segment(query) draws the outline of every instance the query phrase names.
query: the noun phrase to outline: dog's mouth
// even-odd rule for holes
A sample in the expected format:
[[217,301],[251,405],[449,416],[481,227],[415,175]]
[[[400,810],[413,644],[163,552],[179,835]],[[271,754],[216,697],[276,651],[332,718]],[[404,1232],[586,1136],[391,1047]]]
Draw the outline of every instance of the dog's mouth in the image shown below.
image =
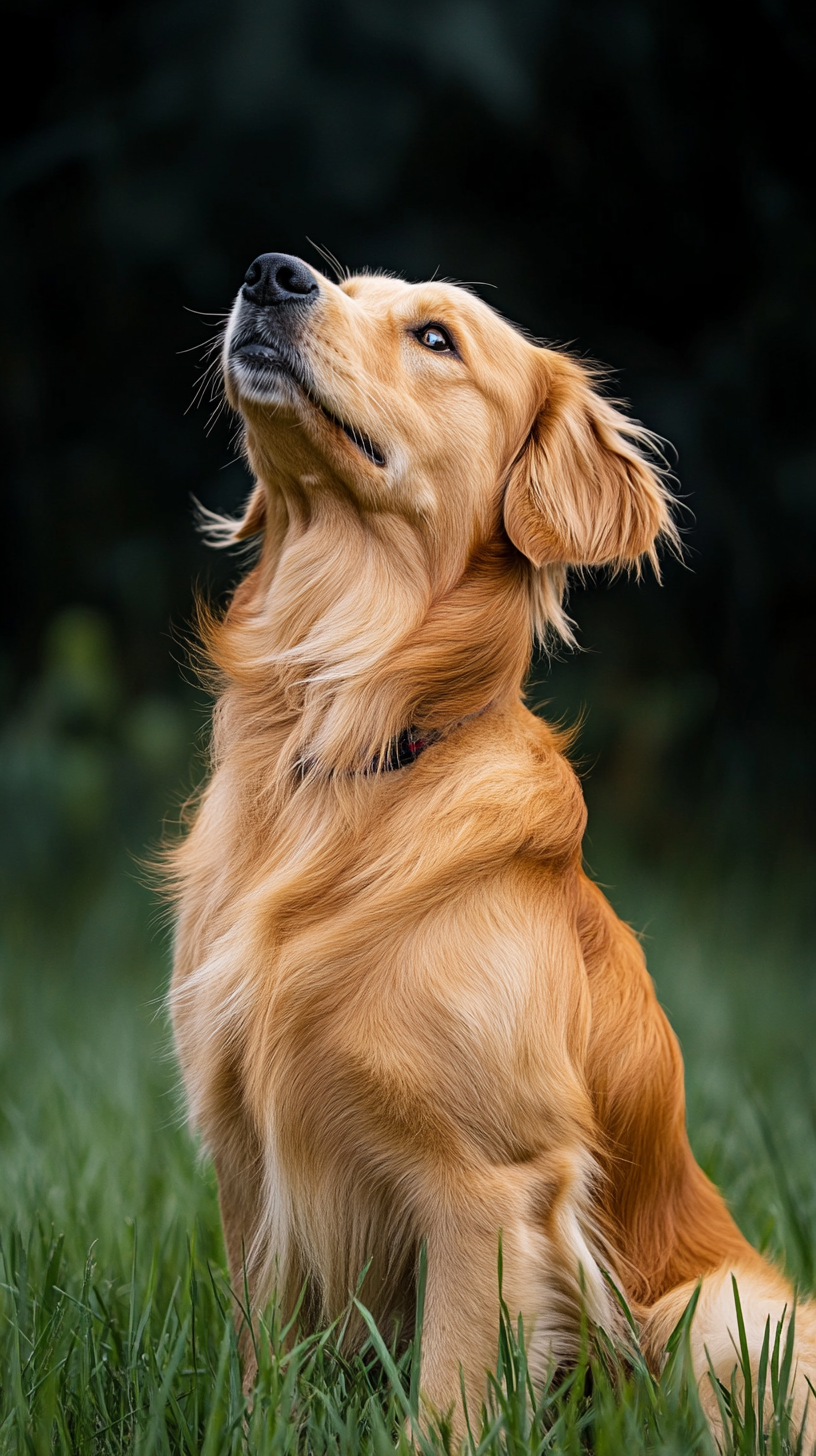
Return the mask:
[[382,449],[362,430],[337,416],[324,405],[310,383],[292,361],[283,358],[276,350],[260,342],[246,342],[230,349],[230,360],[239,362],[256,376],[260,382],[263,376],[284,374],[293,381],[300,391],[309,401],[333,426],[342,431],[361,453],[374,465],[381,468],[386,465],[386,457]]

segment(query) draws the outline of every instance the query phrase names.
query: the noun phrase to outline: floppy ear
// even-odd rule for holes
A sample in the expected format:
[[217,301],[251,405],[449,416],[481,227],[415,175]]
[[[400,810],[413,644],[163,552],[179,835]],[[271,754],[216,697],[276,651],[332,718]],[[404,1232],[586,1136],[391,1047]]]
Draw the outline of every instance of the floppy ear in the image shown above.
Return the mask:
[[568,357],[542,349],[545,394],[529,438],[511,470],[504,498],[504,525],[513,544],[535,565],[589,566],[637,564],[645,554],[656,568],[656,541],[661,534],[676,543],[678,537],[669,512],[669,493],[642,451],[650,437],[644,429],[629,419],[593,389],[589,371]]

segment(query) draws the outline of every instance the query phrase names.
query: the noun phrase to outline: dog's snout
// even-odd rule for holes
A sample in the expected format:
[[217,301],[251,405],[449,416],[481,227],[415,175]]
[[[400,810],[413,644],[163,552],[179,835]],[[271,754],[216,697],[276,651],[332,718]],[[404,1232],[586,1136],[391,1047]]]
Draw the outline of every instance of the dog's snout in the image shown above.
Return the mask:
[[267,253],[256,258],[248,269],[241,292],[244,299],[261,307],[273,306],[293,302],[310,302],[317,298],[319,286],[313,273],[303,262],[294,256],[276,253]]

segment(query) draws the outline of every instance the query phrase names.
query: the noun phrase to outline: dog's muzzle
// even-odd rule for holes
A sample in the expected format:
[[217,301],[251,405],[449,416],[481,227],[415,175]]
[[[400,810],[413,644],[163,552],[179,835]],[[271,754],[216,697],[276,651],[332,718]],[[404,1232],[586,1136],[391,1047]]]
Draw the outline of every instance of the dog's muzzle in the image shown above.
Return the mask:
[[274,395],[283,377],[291,381],[330,422],[345,434],[368,461],[379,468],[386,466],[386,454],[363,430],[338,416],[322,399],[298,345],[299,337],[309,309],[320,297],[320,286],[311,270],[295,256],[276,253],[262,254],[250,265],[240,292],[240,305],[233,328],[229,334],[226,367],[242,394],[263,403]]
[[266,253],[256,258],[247,270],[228,337],[227,368],[239,367],[241,385],[250,387],[253,396],[260,399],[282,373],[292,378],[302,387],[308,387],[298,346],[298,340],[311,308],[320,296],[320,286],[313,272],[295,256],[278,253]]

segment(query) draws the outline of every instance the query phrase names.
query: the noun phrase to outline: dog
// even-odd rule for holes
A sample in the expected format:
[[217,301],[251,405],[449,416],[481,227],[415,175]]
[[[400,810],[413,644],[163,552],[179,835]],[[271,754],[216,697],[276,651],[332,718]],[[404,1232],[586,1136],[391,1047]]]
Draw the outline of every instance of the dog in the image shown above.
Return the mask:
[[[615,1337],[622,1318],[606,1272],[635,1312],[646,1357],[659,1370],[669,1336],[700,1283],[689,1343],[705,1409],[717,1418],[706,1358],[727,1387],[736,1361],[732,1275],[736,1275],[755,1368],[766,1324],[790,1321],[793,1290],[742,1237],[720,1195],[695,1162],[686,1136],[681,1052],[654,993],[639,943],[581,868],[586,806],[562,736],[526,709],[521,694],[534,639],[572,638],[563,598],[570,568],[657,566],[658,546],[677,544],[670,494],[647,432],[605,396],[585,364],[532,342],[464,288],[365,274],[334,283],[293,256],[266,253],[252,263],[229,318],[222,352],[226,399],[242,420],[244,452],[257,481],[240,521],[211,520],[216,541],[256,542],[257,558],[221,617],[203,613],[203,645],[218,682],[210,779],[173,861],[178,910],[171,1011],[190,1114],[215,1162],[230,1277],[260,1307],[272,1294],[313,1328],[342,1314],[366,1269],[362,1297],[383,1331],[411,1332],[420,1249],[428,1262],[422,1341],[422,1399],[463,1433],[460,1382],[477,1410],[497,1354],[499,1240],[505,1302],[523,1320],[532,1370],[540,1375],[577,1354],[582,1315]],[[796,1310],[795,1414],[801,1418],[816,1370],[816,1314],[803,1303]]]

